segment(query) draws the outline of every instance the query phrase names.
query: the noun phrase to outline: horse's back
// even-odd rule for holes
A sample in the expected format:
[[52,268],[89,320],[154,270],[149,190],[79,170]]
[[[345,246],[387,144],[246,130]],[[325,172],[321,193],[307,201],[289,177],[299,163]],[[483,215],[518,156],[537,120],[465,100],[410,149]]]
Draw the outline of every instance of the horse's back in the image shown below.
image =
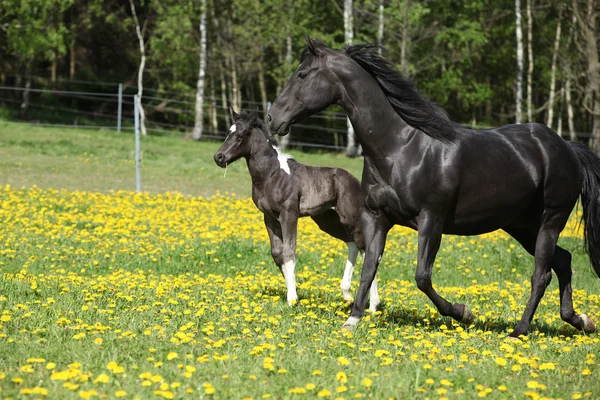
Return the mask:
[[510,125],[483,131],[472,131],[461,143],[461,155],[458,165],[460,172],[457,194],[455,215],[450,230],[459,232],[474,230],[483,232],[501,228],[518,220],[538,221],[546,207],[573,205],[579,195],[581,170],[577,156],[567,142],[546,126],[539,124],[525,124],[523,125]]

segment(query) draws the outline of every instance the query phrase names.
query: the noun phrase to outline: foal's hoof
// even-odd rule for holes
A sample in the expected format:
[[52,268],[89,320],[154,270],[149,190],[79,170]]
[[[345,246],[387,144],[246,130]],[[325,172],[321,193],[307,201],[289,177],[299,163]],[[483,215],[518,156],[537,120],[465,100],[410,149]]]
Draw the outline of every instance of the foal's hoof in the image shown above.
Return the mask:
[[356,327],[357,326],[353,325],[344,324],[342,327],[342,331],[349,332],[351,333],[355,331]]
[[466,325],[471,325],[474,321],[474,316],[470,309],[467,305],[464,305],[464,307],[462,315],[460,322]]
[[581,314],[578,316],[582,319],[583,323],[583,332],[588,333],[594,333],[596,330],[595,326],[592,320],[585,314]]

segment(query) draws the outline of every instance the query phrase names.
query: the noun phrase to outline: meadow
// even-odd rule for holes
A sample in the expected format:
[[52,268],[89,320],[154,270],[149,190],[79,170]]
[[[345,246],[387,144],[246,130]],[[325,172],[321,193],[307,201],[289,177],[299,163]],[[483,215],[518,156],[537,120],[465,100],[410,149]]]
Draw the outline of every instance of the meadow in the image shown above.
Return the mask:
[[[299,301],[294,307],[287,306],[284,281],[272,261],[261,215],[248,198],[250,184],[243,161],[229,167],[226,178],[211,160],[218,143],[193,143],[172,137],[144,138],[143,185],[148,192],[133,194],[132,135],[24,127],[0,123],[0,398],[163,398],[250,399],[273,398],[410,398],[423,399],[494,398],[571,399],[600,397],[598,334],[581,334],[560,320],[557,282],[554,277],[537,312],[530,335],[517,341],[505,338],[522,314],[529,293],[533,259],[503,232],[473,237],[445,236],[434,271],[433,283],[443,296],[469,304],[477,319],[469,328],[441,316],[415,285],[416,233],[396,226],[390,235],[380,270],[381,311],[366,317],[352,334],[340,329],[350,310],[338,289],[345,262],[345,245],[326,236],[310,221],[303,219],[299,227],[297,274]],[[561,238],[561,245],[573,252],[574,307],[600,324],[600,282],[588,264],[575,211]],[[293,153],[299,161],[314,165],[341,165],[360,175],[360,161],[324,154]],[[359,267],[352,288],[358,288]]]

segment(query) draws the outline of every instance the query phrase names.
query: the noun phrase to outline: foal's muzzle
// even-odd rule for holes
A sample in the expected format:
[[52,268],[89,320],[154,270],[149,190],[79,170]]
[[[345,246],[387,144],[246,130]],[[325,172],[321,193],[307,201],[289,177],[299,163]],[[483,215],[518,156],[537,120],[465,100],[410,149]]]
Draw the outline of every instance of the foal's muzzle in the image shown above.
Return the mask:
[[227,164],[226,162],[226,158],[224,154],[220,152],[217,152],[214,156],[214,160],[217,165],[222,168],[225,168]]

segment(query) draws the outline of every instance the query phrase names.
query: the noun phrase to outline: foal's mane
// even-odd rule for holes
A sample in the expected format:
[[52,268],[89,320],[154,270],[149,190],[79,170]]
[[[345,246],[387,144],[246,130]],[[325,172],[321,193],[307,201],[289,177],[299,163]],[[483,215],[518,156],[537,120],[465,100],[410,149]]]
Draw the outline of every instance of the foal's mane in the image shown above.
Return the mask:
[[[254,127],[260,130],[267,140],[271,146],[278,146],[277,140],[271,135],[267,125],[260,117],[256,116],[254,120],[253,125],[251,128]],[[243,109],[240,115],[240,119],[248,123],[253,119],[255,112],[249,112]]]
[[390,62],[381,57],[376,46],[364,44],[359,44],[346,47],[343,52],[356,62],[372,76],[374,77],[385,94],[396,112],[411,126],[420,130],[429,136],[447,142],[452,142],[460,132],[461,126],[450,119],[446,112],[436,104],[422,97],[411,82],[399,73]]

